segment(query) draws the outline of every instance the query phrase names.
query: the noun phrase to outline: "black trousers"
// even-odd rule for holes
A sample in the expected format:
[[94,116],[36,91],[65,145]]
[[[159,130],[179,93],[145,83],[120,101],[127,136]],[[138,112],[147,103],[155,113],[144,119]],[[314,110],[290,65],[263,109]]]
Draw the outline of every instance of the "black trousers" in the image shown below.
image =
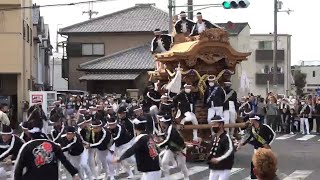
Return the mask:
[[319,116],[316,117],[316,132],[319,133],[320,133],[320,113]]
[[309,131],[311,132],[313,129],[313,118],[308,118],[309,124]]
[[254,168],[253,162],[251,160],[251,179],[257,179],[257,177],[255,175],[253,170]]

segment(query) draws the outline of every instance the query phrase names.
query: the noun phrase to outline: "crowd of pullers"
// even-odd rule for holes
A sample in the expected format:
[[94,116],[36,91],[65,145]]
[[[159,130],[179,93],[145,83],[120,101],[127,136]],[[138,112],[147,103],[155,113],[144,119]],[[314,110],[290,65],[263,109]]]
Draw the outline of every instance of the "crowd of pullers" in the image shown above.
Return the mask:
[[[133,178],[135,173],[139,171],[143,173],[143,180],[160,179],[162,172],[165,177],[169,177],[172,163],[180,168],[185,180],[189,179],[186,163],[186,145],[184,139],[173,125],[178,118],[181,124],[187,122],[198,124],[195,114],[195,105],[199,104],[200,98],[197,88],[191,84],[185,83],[182,87],[181,92],[177,94],[171,93],[163,93],[163,89],[150,82],[144,94],[143,101],[114,94],[105,96],[97,95],[87,95],[81,96],[69,95],[65,98],[55,101],[48,120],[39,103],[29,108],[27,121],[20,124],[23,130],[20,138],[12,134],[12,130],[9,126],[3,125],[1,133],[3,142],[7,147],[0,146],[0,160],[10,161],[16,160],[18,164],[23,164],[24,159],[31,151],[35,157],[40,157],[34,162],[38,168],[33,169],[29,167],[29,173],[23,174],[23,167],[16,166],[14,170],[16,179],[27,179],[39,176],[39,167],[53,163],[51,156],[46,151],[47,141],[40,144],[34,145],[34,139],[47,139],[59,145],[67,160],[60,160],[69,172],[68,176],[93,179],[97,179],[101,173],[105,173],[105,179],[113,179],[122,173],[127,173],[128,178]],[[274,106],[271,93],[267,104],[263,107],[267,113],[260,114],[261,101],[260,97],[248,96],[238,102],[237,93],[231,87],[231,81],[225,81],[222,86],[217,83],[215,76],[209,76],[203,100],[203,105],[208,111],[208,123],[212,125],[212,145],[217,148],[212,148],[208,160],[211,180],[217,176],[228,177],[234,162],[234,148],[231,141],[233,134],[233,130],[225,129],[224,124],[235,122],[237,114],[241,116],[245,121],[249,120],[253,130],[249,132],[250,136],[246,141],[239,144],[239,148],[247,143],[252,144],[256,150],[261,147],[268,148],[275,137],[273,132],[269,126],[260,126],[265,118],[274,117],[267,111]],[[200,145],[201,139],[196,128],[193,132],[193,145]],[[34,150],[24,152],[28,145]],[[50,173],[45,170],[41,170],[42,173]],[[59,175],[53,171],[54,177]],[[27,159],[27,164],[32,162]],[[277,121],[271,121],[272,125]],[[26,147],[22,147],[24,142]]]

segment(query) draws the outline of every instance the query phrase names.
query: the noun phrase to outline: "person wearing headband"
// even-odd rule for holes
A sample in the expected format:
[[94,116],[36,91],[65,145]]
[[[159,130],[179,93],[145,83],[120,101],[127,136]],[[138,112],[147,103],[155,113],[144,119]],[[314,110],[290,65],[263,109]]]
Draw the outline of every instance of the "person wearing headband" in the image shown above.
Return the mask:
[[[197,92],[191,92],[192,90],[192,85],[187,83],[184,86],[184,90],[181,91],[178,95],[174,97],[173,102],[174,106],[177,110],[176,117],[174,118],[182,120],[180,122],[181,126],[182,124],[183,126],[185,122],[192,122],[193,125],[198,125],[198,121],[195,115],[195,106],[197,102],[199,96]],[[193,129],[193,143],[195,144],[199,144],[200,140],[198,137],[198,131],[197,129]]]
[[170,170],[169,166],[170,162],[175,163],[175,160],[176,161],[184,176],[184,180],[189,180],[188,171],[186,164],[186,146],[183,138],[179,133],[175,127],[173,127],[172,122],[171,116],[163,116],[160,120],[160,124],[162,128],[165,132],[165,140],[159,144],[158,143],[158,147],[163,148],[165,148],[163,157],[161,161],[161,166],[164,173],[165,178],[169,177],[170,173],[169,170]]
[[144,99],[143,108],[144,112],[149,113],[149,112],[153,115],[157,114],[159,105],[160,103],[161,94],[157,91],[155,89],[155,84],[149,80],[147,88],[149,90],[145,93],[144,97],[145,101]]
[[14,175],[14,180],[30,180],[42,178],[50,180],[59,180],[59,166],[60,162],[72,176],[73,180],[81,180],[78,176],[78,171],[70,162],[66,157],[62,151],[60,145],[57,144],[46,138],[45,134],[42,133],[40,128],[30,124],[29,129],[29,133],[31,134],[32,140],[22,146],[20,150],[15,164]]
[[49,122],[52,124],[53,124],[53,128],[50,133],[51,136],[50,137],[52,141],[57,143],[61,143],[61,138],[62,134],[66,133],[63,131],[65,131],[65,127],[61,118],[56,118]]
[[120,125],[124,126],[124,127],[131,137],[134,137],[134,130],[133,125],[131,121],[127,116],[127,109],[124,107],[119,107],[117,114],[117,119]]
[[0,131],[2,142],[3,142],[0,146],[0,161],[4,161],[4,160],[9,163],[13,161],[17,158],[20,148],[23,146],[24,142],[22,139],[17,136],[13,134],[13,131],[10,126],[4,125],[2,127],[1,133]]
[[217,28],[221,28],[221,27],[217,25],[212,23],[209,21],[202,18],[202,13],[200,12],[198,12],[196,16],[197,16],[197,21],[194,25],[192,31],[190,35],[193,36],[198,35],[204,31],[208,29]]
[[206,89],[204,95],[204,107],[205,105],[208,109],[208,117],[207,115],[208,124],[210,124],[212,118],[216,115],[223,117],[223,106],[225,99],[225,93],[221,86],[217,84],[216,80],[217,82],[216,76],[212,75],[211,74],[208,78],[208,85],[209,85]]
[[169,101],[169,97],[167,93],[166,93],[161,96],[161,100],[159,108],[159,113],[172,117],[173,104],[170,102]]
[[[265,148],[270,149],[273,142],[276,137],[276,135],[274,131],[268,125],[264,124],[262,124],[259,117],[253,114],[251,114],[249,118],[250,126],[248,126],[248,136],[245,136],[241,141],[238,146],[238,150],[239,149],[248,143],[251,144],[254,148],[254,153],[260,148]],[[251,161],[251,179],[257,179],[257,178],[254,173],[253,169],[254,169],[253,163]]]
[[27,142],[31,140],[31,135],[30,135],[28,127],[29,125],[27,121],[23,122],[20,124],[21,129],[22,127],[22,132],[20,136],[21,139],[25,141],[23,142]]
[[154,37],[152,41],[151,42],[151,50],[152,54],[157,53],[162,53],[170,50],[171,46],[173,42],[173,37],[171,35],[167,34],[162,34],[161,30],[158,28],[154,30]]
[[[237,95],[236,91],[231,88],[231,83],[230,81],[226,81],[225,80],[223,89],[225,92],[225,99],[223,105],[223,116],[225,120],[225,124],[234,123],[236,123],[236,119],[238,107]],[[227,132],[232,138],[234,134],[234,128],[226,129]],[[230,129],[230,134],[229,132]]]
[[215,117],[211,118],[210,124],[212,125],[212,131],[215,133],[213,138],[212,145],[213,145],[208,158],[208,162],[210,171],[209,180],[228,180],[231,174],[231,170],[233,166],[234,162],[234,150],[233,143],[230,137],[224,128],[225,120],[220,116],[213,116]]
[[[80,128],[78,130],[82,140],[82,143],[86,146],[93,144],[93,134],[92,129],[90,125],[92,121],[92,117],[90,116],[80,115],[77,122],[77,126]],[[91,148],[87,150],[88,152],[88,163],[92,173],[94,177],[98,177],[98,175],[95,168],[95,157],[94,159],[95,153],[95,149],[91,149]]]
[[[119,124],[116,118],[112,117],[110,118],[109,118],[107,123],[105,127],[109,129],[112,135],[115,145],[115,154],[118,158],[119,157],[124,153],[124,151],[131,147],[133,143],[133,139],[134,139],[125,128],[125,126]],[[130,157],[130,158],[123,160],[122,165],[128,175],[127,179],[132,179],[134,175],[131,169],[131,165],[135,165],[135,160],[133,156]],[[119,172],[119,168],[118,167],[116,171]]]
[[[114,175],[115,177],[115,169],[113,164],[111,163],[112,161],[114,150],[114,145],[113,147],[114,142],[110,131],[103,128],[103,123],[99,120],[94,120],[91,125],[93,133],[92,138],[92,143],[85,146],[87,149],[96,151],[97,159],[101,162],[102,166],[102,169],[105,173],[105,179],[109,178],[111,180],[115,180]],[[91,158],[95,158],[91,156],[89,156],[89,162],[93,162]],[[94,175],[97,175],[97,172],[93,172]],[[95,179],[97,179],[96,176]]]
[[[93,180],[93,178],[91,170],[88,164],[88,155],[86,150],[84,147],[82,140],[80,136],[77,132],[75,127],[71,126],[67,126],[65,130],[66,134],[62,135],[62,142],[61,147],[62,151],[68,154],[68,160],[70,160],[71,164],[79,170],[79,175],[81,179],[84,179],[84,174],[85,172],[86,176],[89,180]],[[68,173],[67,176],[71,176]],[[66,178],[69,179],[71,178]]]
[[138,171],[142,172],[142,178],[140,179],[147,180],[160,180],[161,176],[160,165],[159,160],[159,156],[156,144],[153,139],[151,135],[149,135],[146,131],[146,125],[147,121],[143,118],[137,118],[133,120],[135,131],[137,135],[135,139],[134,144],[122,154],[120,158],[116,158],[113,163],[119,163],[133,155],[135,156]]
[[156,133],[157,130],[155,126],[156,119],[156,115],[152,116],[150,113],[146,113],[144,112],[142,107],[138,106],[137,106],[135,107],[134,107],[133,111],[135,114],[135,118],[142,118],[146,120],[147,121],[146,124],[146,131],[147,133],[152,135]]
[[192,21],[188,19],[187,20],[187,16],[186,12],[182,11],[180,13],[180,20],[177,21],[175,25],[175,30],[177,34],[186,34],[184,35],[189,36],[192,31],[193,28],[195,23]]

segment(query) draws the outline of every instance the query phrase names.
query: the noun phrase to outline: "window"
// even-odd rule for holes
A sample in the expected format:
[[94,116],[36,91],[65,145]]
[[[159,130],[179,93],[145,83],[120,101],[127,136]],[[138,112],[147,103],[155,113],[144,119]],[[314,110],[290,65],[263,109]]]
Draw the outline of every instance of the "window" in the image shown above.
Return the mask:
[[315,77],[315,71],[313,71],[313,77]]
[[26,36],[25,25],[25,21],[23,19],[23,38],[24,40]]
[[30,28],[30,43],[31,47],[33,43],[33,37],[32,39],[33,36],[31,26]]
[[104,44],[82,44],[82,55],[85,56],[100,56],[104,55]]
[[272,41],[259,41],[259,49],[268,50],[272,50]]
[[30,39],[29,38],[30,34],[29,30],[30,32],[29,25],[27,23],[27,35],[26,38],[28,43]]

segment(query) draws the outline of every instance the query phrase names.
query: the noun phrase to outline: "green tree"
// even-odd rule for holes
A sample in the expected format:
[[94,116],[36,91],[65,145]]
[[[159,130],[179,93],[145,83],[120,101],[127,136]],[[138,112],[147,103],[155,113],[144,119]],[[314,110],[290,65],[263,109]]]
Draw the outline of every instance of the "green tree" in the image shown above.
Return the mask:
[[303,94],[303,88],[305,87],[306,83],[306,75],[305,73],[301,73],[301,71],[296,71],[294,74],[294,78],[296,89],[296,94],[300,96],[304,95]]

